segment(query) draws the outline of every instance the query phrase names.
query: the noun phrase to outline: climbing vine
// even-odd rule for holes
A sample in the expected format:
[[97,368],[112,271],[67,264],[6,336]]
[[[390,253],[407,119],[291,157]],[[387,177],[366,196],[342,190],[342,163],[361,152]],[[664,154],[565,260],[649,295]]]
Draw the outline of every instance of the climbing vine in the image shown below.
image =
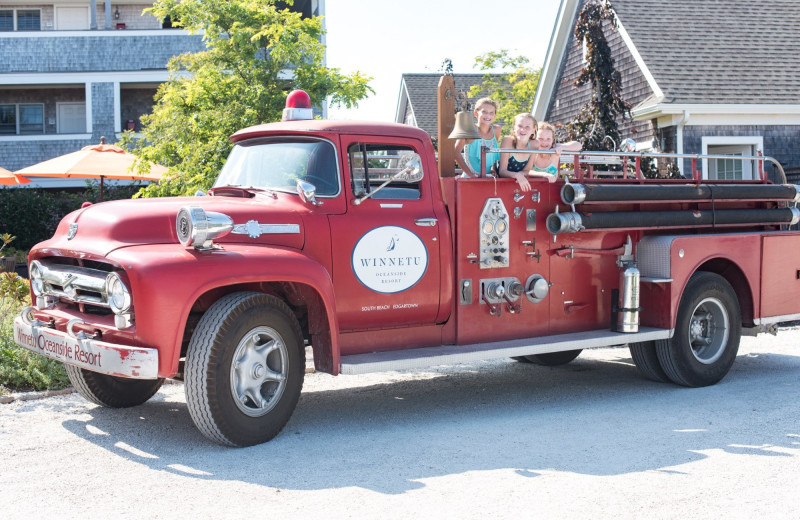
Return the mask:
[[614,60],[604,32],[605,24],[615,31],[618,25],[617,18],[610,0],[589,0],[579,13],[574,32],[576,40],[584,43],[586,53],[585,58],[586,62],[574,84],[577,88],[590,83],[592,91],[591,98],[581,109],[577,117],[566,125],[568,137],[581,142],[584,149],[595,150],[612,150],[620,141],[618,126],[618,119],[630,118],[630,106],[622,97],[621,74],[615,69]]

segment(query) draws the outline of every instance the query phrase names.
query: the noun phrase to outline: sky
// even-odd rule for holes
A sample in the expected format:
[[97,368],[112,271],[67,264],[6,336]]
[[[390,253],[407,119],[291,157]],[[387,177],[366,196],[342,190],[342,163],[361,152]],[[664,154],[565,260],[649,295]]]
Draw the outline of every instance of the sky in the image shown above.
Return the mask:
[[378,121],[394,121],[402,73],[439,73],[444,58],[452,59],[454,73],[479,73],[473,66],[476,57],[491,51],[506,49],[515,55],[523,55],[537,68],[543,65],[559,6],[560,0],[527,0],[507,2],[468,0],[326,0],[327,65],[344,73],[359,71],[373,78],[370,84],[376,92],[354,109],[329,108],[329,118]]

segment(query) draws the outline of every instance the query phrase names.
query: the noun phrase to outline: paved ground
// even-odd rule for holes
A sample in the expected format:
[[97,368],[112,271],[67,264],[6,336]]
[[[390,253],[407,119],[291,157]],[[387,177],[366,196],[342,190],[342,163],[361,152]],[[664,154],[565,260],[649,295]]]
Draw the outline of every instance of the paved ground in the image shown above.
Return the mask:
[[0,405],[0,515],[4,518],[394,518],[745,518],[799,518],[800,509],[800,331],[794,329],[773,337],[745,338],[733,370],[718,386],[690,389],[642,380],[632,365],[627,349],[601,349],[587,352],[565,367],[545,368],[508,361],[489,362],[411,373],[396,372],[352,377],[308,374],[299,407],[284,431],[270,443],[246,449],[228,449],[211,444],[194,429],[184,401],[182,385],[166,385],[146,406],[115,411],[91,405],[75,394]]

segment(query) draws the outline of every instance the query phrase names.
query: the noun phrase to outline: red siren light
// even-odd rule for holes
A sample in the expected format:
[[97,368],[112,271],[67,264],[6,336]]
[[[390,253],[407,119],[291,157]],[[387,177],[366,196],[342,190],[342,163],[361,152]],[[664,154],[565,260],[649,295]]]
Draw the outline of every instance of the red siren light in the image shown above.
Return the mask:
[[311,106],[310,96],[304,91],[300,90],[294,90],[288,94],[283,112],[282,119],[284,121],[297,120],[306,120],[313,119],[313,112]]

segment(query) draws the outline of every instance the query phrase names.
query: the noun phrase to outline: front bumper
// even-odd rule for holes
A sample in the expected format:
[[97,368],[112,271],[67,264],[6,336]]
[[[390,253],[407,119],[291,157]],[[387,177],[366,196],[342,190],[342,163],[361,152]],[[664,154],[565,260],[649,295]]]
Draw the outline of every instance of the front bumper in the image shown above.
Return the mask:
[[14,341],[18,345],[36,353],[67,364],[108,375],[138,379],[156,379],[158,372],[158,349],[132,347],[95,340],[82,333],[70,333],[72,328],[68,325],[69,332],[64,332],[48,327],[46,323],[38,320],[31,321],[28,317],[31,308],[26,308],[14,322]]

